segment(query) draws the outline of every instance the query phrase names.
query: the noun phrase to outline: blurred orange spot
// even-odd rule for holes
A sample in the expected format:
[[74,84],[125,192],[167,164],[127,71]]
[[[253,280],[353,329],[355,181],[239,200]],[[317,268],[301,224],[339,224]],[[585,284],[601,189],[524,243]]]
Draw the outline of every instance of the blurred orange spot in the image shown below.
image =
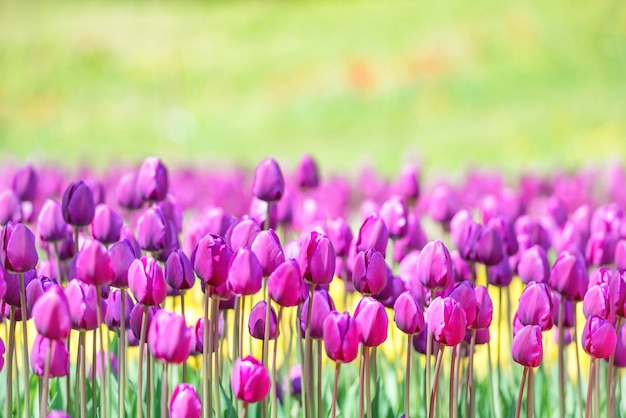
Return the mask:
[[430,47],[417,53],[417,55],[410,59],[408,64],[410,73],[419,76],[439,76],[448,72],[451,67],[451,60],[448,53],[442,47]]
[[348,69],[348,79],[351,86],[357,89],[364,90],[370,90],[375,86],[376,82],[372,67],[362,60],[351,62]]

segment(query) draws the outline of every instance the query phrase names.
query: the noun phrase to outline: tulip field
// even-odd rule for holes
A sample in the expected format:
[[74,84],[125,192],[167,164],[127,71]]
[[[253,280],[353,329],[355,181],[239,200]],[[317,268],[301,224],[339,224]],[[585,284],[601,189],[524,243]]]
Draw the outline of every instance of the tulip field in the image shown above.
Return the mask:
[[268,156],[252,170],[170,169],[160,157],[148,157],[137,168],[67,174],[52,166],[25,165],[5,168],[0,177],[0,291],[1,301],[0,354],[0,415],[8,417],[170,417],[174,418],[271,417],[619,417],[626,413],[622,368],[626,366],[626,191],[626,171],[618,166],[596,172],[586,171],[541,176],[528,174],[512,182],[499,174],[470,172],[460,181],[424,178],[416,165],[405,164],[390,178],[370,170],[357,177],[326,176],[321,162],[305,154],[292,171],[283,170],[280,161]]

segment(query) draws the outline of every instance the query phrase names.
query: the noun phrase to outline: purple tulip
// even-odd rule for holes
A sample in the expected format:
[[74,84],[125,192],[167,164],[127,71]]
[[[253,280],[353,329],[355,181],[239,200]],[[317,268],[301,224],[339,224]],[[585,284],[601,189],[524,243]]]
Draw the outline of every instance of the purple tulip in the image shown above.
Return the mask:
[[21,222],[24,218],[22,210],[22,205],[18,197],[12,189],[6,189],[0,193],[0,225],[5,225],[9,222]]
[[551,291],[546,284],[542,283],[530,282],[524,290],[520,298],[516,316],[522,326],[531,325],[536,325],[540,327],[542,331],[546,331],[552,328],[553,324],[552,311],[553,311]]
[[522,215],[515,222],[515,231],[518,237],[518,243],[524,240],[529,244],[525,248],[520,245],[522,249],[528,248],[533,245],[540,245],[547,251],[550,247],[550,240],[548,232],[545,229],[539,222],[539,221],[532,217],[527,215]]
[[501,262],[495,265],[487,267],[487,275],[488,283],[499,287],[508,286],[511,282],[513,278],[513,273],[511,269],[508,257],[504,257]]
[[[19,276],[17,274],[8,272],[4,268],[0,268],[0,276],[3,277],[4,285],[5,290],[3,300],[9,305],[21,309]],[[35,270],[30,270],[24,274],[24,283],[25,289],[28,288],[29,283],[37,276]],[[30,302],[26,300],[27,308]]]
[[236,251],[231,260],[228,272],[227,285],[232,292],[237,295],[253,295],[261,289],[262,285],[262,267],[255,254],[249,248],[245,247]]
[[586,269],[581,257],[569,251],[564,251],[560,253],[553,266],[550,274],[549,283],[552,288],[566,298],[575,301],[582,301],[586,292],[588,284],[588,277]]
[[330,239],[326,236],[315,231],[311,231],[302,242],[300,249],[299,258],[300,270],[303,275],[303,279],[306,283],[319,285],[331,283],[334,276],[335,266],[335,252]]
[[410,335],[416,334],[420,332],[424,329],[424,314],[419,302],[415,295],[410,291],[404,291],[397,299],[394,305],[394,321],[399,329],[403,332]]
[[[267,303],[264,301],[260,301],[251,309],[248,322],[248,329],[251,336],[256,339],[260,340],[264,339],[266,323],[266,315]],[[270,321],[269,340],[275,340],[278,336],[277,317],[274,308],[270,304]]]
[[117,187],[117,202],[120,207],[129,210],[135,210],[141,208],[143,201],[141,196],[137,188],[137,172],[132,171],[120,177]]
[[464,281],[464,282],[457,283],[448,296],[460,303],[465,313],[466,319],[468,326],[475,322],[478,314],[478,302],[475,291],[471,283]]
[[424,231],[421,226],[419,218],[410,212],[407,217],[408,226],[406,235],[402,238],[395,241],[394,244],[394,261],[399,262],[409,253],[414,250],[422,250],[428,241]]
[[193,386],[185,383],[181,383],[176,386],[170,398],[169,408],[170,418],[200,418],[202,411],[202,406],[197,394]]
[[109,284],[114,280],[115,276],[110,256],[103,244],[98,241],[89,238],[84,244],[76,259],[76,272],[78,279],[85,283],[99,287]]
[[231,387],[236,398],[247,403],[256,403],[266,398],[269,392],[271,383],[269,374],[267,370],[260,361],[251,356],[243,358],[239,358],[235,360],[231,377]]
[[285,261],[284,253],[279,239],[274,230],[270,229],[259,232],[252,243],[251,249],[257,257],[263,269],[263,276],[268,277],[279,265]]
[[[107,300],[107,307],[104,321],[110,330],[118,330],[122,323],[121,300],[122,295],[121,291],[116,289],[112,291]],[[125,292],[125,301],[123,319],[125,323],[125,327],[129,328],[130,314],[134,306],[134,302],[129,294]]]
[[38,261],[38,256],[35,244],[35,237],[28,227],[19,223],[9,222],[0,233],[0,260],[3,267],[10,272],[21,273],[34,269]]
[[445,298],[437,297],[431,303],[426,313],[426,321],[435,341],[446,346],[455,346],[461,342],[464,338],[467,322],[462,304],[453,299],[448,297]]
[[[155,306],[149,307],[147,316],[144,316],[145,306],[139,303],[137,303],[132,309],[130,315],[129,321],[132,334],[139,341],[141,337],[141,333],[142,321],[145,320],[146,322],[146,329],[149,330],[151,326],[153,318],[160,309]],[[130,335],[129,338],[130,341]]]
[[518,274],[522,281],[527,284],[531,282],[547,283],[550,275],[550,267],[546,252],[540,245],[534,245],[528,249],[523,253],[517,266]]
[[[335,306],[331,297],[326,290],[314,290],[312,312],[310,326],[310,334],[312,339],[323,339],[323,325],[326,318],[330,312],[335,310]],[[306,333],[308,305],[310,301],[310,297],[307,297],[302,306],[300,320],[300,325],[303,337]]]
[[496,265],[502,261],[505,255],[504,252],[504,246],[499,233],[493,228],[489,226],[482,227],[482,229],[476,243],[476,261],[477,261],[488,266]]
[[509,219],[501,215],[490,218],[486,226],[493,228],[500,235],[504,248],[505,252],[509,257],[519,252],[519,247],[517,238],[513,224]]
[[619,328],[616,342],[614,363],[616,367],[622,368],[626,367],[626,325],[623,325]]
[[493,308],[492,301],[485,286],[479,285],[474,290],[475,294],[477,303],[477,313],[475,321],[472,323],[468,324],[468,327],[474,329],[485,329],[489,327],[492,321],[493,313]]
[[38,299],[48,290],[53,287],[59,287],[57,280],[41,275],[30,280],[28,284],[25,284],[26,300],[27,307],[28,311],[32,311],[33,308]]
[[611,324],[606,320],[597,316],[592,316],[587,321],[583,329],[581,341],[584,351],[594,358],[609,358],[614,351],[617,342],[617,338],[615,330]]
[[326,318],[324,322],[323,329],[324,344],[327,355],[330,359],[338,363],[348,363],[353,361],[358,355],[359,335],[358,325],[355,319],[351,318],[348,312],[340,313],[333,310]]
[[38,176],[33,166],[28,164],[19,168],[15,173],[12,182],[12,188],[20,200],[29,202],[34,200],[37,194]]
[[160,159],[156,157],[149,157],[144,160],[138,172],[136,183],[137,191],[143,200],[149,202],[161,201],[165,198],[168,192],[169,184],[168,173],[167,169]]
[[[562,327],[569,328],[574,326],[574,315],[575,315],[573,302],[565,298],[562,319]],[[556,292],[552,292],[552,322],[558,326],[559,326],[558,319],[558,313],[561,299],[561,295]]]
[[181,364],[186,360],[192,348],[193,338],[193,333],[191,329],[187,327],[183,317],[164,310],[159,310],[154,316],[149,329],[148,336],[148,345],[154,357],[163,362],[174,364]]
[[329,221],[326,230],[328,236],[335,250],[337,256],[342,257],[348,254],[353,237],[350,227],[346,221],[342,218],[336,218],[336,219]]
[[453,270],[450,255],[445,245],[440,241],[430,241],[423,249],[420,253],[417,262],[415,273],[416,279],[426,288],[432,290],[439,290],[445,288],[453,279]]
[[447,229],[450,222],[459,209],[459,204],[458,199],[454,191],[448,185],[439,185],[430,193],[428,204],[428,211],[432,219],[441,224]]
[[470,261],[477,261],[477,244],[483,228],[481,225],[475,222],[470,218],[464,218],[470,216],[467,211],[462,210],[453,218],[450,225],[451,231],[450,233],[454,244],[455,244],[461,257],[465,260]]
[[49,370],[49,377],[53,378],[58,377],[67,376],[69,372],[69,354],[64,341],[56,339],[49,339],[37,334],[30,352],[30,364],[31,368],[36,375],[43,378],[48,348],[50,347],[51,352]]
[[234,251],[235,251],[243,247],[250,247],[257,235],[261,230],[259,224],[253,219],[245,216],[231,226],[226,233],[226,241]]
[[191,289],[195,281],[195,275],[190,261],[182,250],[177,249],[172,252],[168,258],[165,267],[165,278],[167,283],[173,288],[179,290],[184,290]]
[[611,294],[609,286],[606,282],[600,284],[596,284],[590,287],[584,297],[583,304],[583,312],[586,318],[588,319],[593,316],[598,316],[613,323],[615,319],[615,307],[612,294]]
[[615,233],[604,231],[599,231],[592,234],[587,242],[585,254],[587,263],[588,265],[597,266],[612,264],[615,259],[615,254],[618,237]]
[[389,233],[386,225],[382,218],[375,214],[371,214],[366,218],[361,227],[358,234],[356,244],[356,251],[358,252],[367,250],[371,248],[374,248],[385,256],[389,237]]
[[55,340],[67,338],[70,332],[71,326],[71,321],[69,304],[63,291],[59,286],[55,286],[48,289],[38,300],[34,305],[33,312],[34,323],[38,333],[46,338]]
[[[418,333],[413,336],[413,348],[422,355],[426,355],[427,351],[427,341],[428,325],[426,322],[422,331]],[[439,344],[433,339],[431,339],[431,352],[433,355],[437,355],[439,348]]]
[[65,191],[62,200],[62,211],[65,221],[69,224],[75,227],[81,227],[89,225],[93,219],[95,214],[95,204],[92,190],[81,180],[70,184]]
[[[94,330],[97,326],[97,304],[99,298],[95,287],[84,283],[76,279],[71,279],[64,291],[69,305],[72,324],[72,329],[83,330]],[[103,312],[105,311],[106,306],[102,300]]]
[[370,296],[379,293],[385,286],[388,280],[387,273],[387,266],[383,254],[372,248],[368,250],[359,252],[356,257],[353,268],[352,279],[355,289],[361,293]]
[[295,181],[298,186],[303,189],[311,189],[316,188],[319,184],[319,177],[317,165],[314,159],[309,155],[304,155],[300,161],[295,173]]
[[[96,361],[96,373],[99,378],[102,378],[104,372],[106,372],[106,367],[109,366],[112,373],[116,378],[118,377],[119,367],[118,361],[114,353],[100,350],[97,352]],[[88,375],[91,379],[93,376],[93,365],[89,369]]]
[[512,357],[515,362],[525,367],[537,367],[541,364],[543,357],[543,348],[541,330],[540,326],[532,325],[527,325],[520,329],[513,338],[512,347]]
[[613,296],[614,308],[615,314],[624,317],[625,312],[624,308],[626,304],[626,270],[619,270],[614,274],[612,275],[609,284],[610,292]]
[[302,294],[303,283],[301,279],[301,275],[299,265],[296,260],[290,259],[279,265],[269,277],[267,285],[270,298],[281,306],[286,307],[297,306],[303,301]]
[[384,307],[381,303],[370,297],[364,296],[360,301],[355,310],[354,317],[358,327],[361,344],[367,347],[377,347],[386,341],[388,328],[388,318]]
[[392,275],[391,269],[387,267],[387,282],[385,286],[382,290],[372,296],[377,300],[383,304],[387,308],[393,308],[396,301],[400,294],[407,290],[404,281],[400,277]]
[[268,202],[276,202],[280,200],[284,193],[284,179],[278,163],[272,158],[268,157],[259,164],[255,171],[253,185],[253,192],[254,196],[261,200]]
[[113,287],[122,288],[128,288],[128,272],[132,262],[136,259],[136,255],[130,241],[123,239],[110,247],[109,254],[112,268],[114,272],[114,279],[111,284]]
[[394,189],[397,194],[407,199],[414,201],[418,199],[420,194],[419,181],[419,170],[414,164],[405,164],[402,168],[398,176]]
[[462,258],[458,251],[453,251],[450,253],[454,274],[454,282],[471,281],[475,281],[475,270],[469,262]]
[[379,214],[385,223],[390,238],[395,240],[403,237],[407,234],[408,226],[408,212],[407,207],[403,199],[399,196],[393,196],[382,205]]
[[120,232],[123,225],[123,220],[115,211],[105,204],[99,204],[95,209],[95,214],[90,226],[91,235],[97,240],[105,244],[111,244],[117,242],[120,238]]
[[62,411],[54,410],[52,410],[47,416],[46,418],[71,418],[70,415]]
[[43,206],[39,214],[37,224],[39,237],[42,241],[49,242],[56,242],[64,239],[67,233],[67,225],[63,217],[61,205],[56,201],[48,199]]
[[615,252],[615,269],[626,269],[626,239],[622,239],[617,242]]
[[229,267],[233,256],[233,252],[222,237],[211,234],[206,234],[198,243],[191,255],[191,262],[195,272],[203,282],[212,287],[218,287],[226,283],[229,273]]
[[166,296],[166,285],[162,268],[157,263],[152,257],[143,257],[134,261],[131,265],[128,272],[128,278],[129,286],[134,296],[138,303],[151,306],[161,304],[164,300]]
[[157,252],[165,249],[170,245],[172,238],[168,222],[162,210],[157,205],[153,205],[143,213],[137,222],[137,240],[142,250],[150,252]]

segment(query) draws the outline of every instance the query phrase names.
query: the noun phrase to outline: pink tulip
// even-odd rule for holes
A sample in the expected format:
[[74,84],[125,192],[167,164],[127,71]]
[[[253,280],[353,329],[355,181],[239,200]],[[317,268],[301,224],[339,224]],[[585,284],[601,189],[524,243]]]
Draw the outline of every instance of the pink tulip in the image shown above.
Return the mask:
[[541,364],[543,356],[543,348],[541,330],[540,326],[532,325],[527,325],[520,329],[514,336],[512,344],[512,357],[515,362],[525,367],[537,367]]
[[455,346],[463,340],[467,324],[465,313],[461,304],[452,298],[446,297],[447,298],[437,297],[431,303],[426,313],[426,321],[435,341],[446,346]]
[[355,319],[351,318],[347,311],[341,314],[336,311],[332,311],[325,319],[323,329],[324,344],[327,355],[332,360],[339,363],[348,363],[354,360],[358,356],[359,333],[358,325]]
[[243,358],[239,358],[235,360],[231,377],[231,387],[236,398],[247,403],[255,403],[260,401],[267,397],[270,389],[270,377],[268,371],[259,360],[251,356]]

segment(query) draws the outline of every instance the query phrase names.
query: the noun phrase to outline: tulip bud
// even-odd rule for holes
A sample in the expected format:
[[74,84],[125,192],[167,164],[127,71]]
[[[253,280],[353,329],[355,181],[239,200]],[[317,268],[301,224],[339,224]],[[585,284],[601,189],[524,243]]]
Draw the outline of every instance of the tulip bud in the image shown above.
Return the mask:
[[157,205],[153,205],[141,215],[137,222],[137,240],[142,250],[150,252],[156,252],[164,250],[170,245],[172,238],[168,222],[162,210]]
[[109,254],[112,268],[114,272],[114,279],[111,284],[113,286],[119,288],[128,288],[128,272],[131,264],[136,259],[136,255],[131,244],[127,239],[123,239],[110,247]]
[[454,281],[456,282],[469,281],[473,282],[476,278],[475,270],[472,265],[461,257],[458,251],[453,251],[450,253],[454,274]]
[[583,329],[581,341],[584,351],[594,358],[608,358],[614,352],[617,340],[616,332],[612,325],[606,320],[597,316],[591,316],[588,320]]
[[485,286],[479,285],[474,290],[477,302],[477,311],[476,320],[472,323],[468,324],[468,328],[479,329],[484,329],[489,327],[492,321],[493,313],[493,308],[492,301]]
[[47,416],[46,418],[71,418],[70,415],[65,413],[66,412],[56,410],[52,410]]
[[[21,308],[20,295],[20,287],[18,274],[8,272],[4,268],[0,268],[0,274],[2,277],[5,284],[4,288],[5,288],[3,299],[8,305],[18,308]],[[31,281],[35,279],[36,275],[35,270],[30,270],[24,274],[24,285],[27,289]],[[27,299],[26,303],[28,308],[29,303]],[[22,311],[18,309],[17,312]]]
[[56,242],[64,239],[67,233],[67,225],[63,217],[61,205],[56,201],[48,199],[43,206],[38,217],[38,234],[40,239],[45,242]]
[[386,341],[388,328],[388,318],[384,307],[381,303],[370,297],[365,296],[361,299],[355,310],[354,318],[358,325],[359,337],[362,344],[367,347],[377,347]]
[[251,356],[243,358],[239,358],[235,360],[231,377],[231,387],[236,398],[247,403],[256,403],[266,398],[269,392],[271,383],[268,371],[259,360]]
[[464,338],[467,322],[462,305],[452,298],[447,297],[445,298],[437,297],[431,303],[426,313],[426,322],[433,335],[433,338],[439,343],[446,346],[454,346],[460,343]]
[[363,294],[368,295],[376,294],[384,288],[388,280],[387,273],[387,266],[384,258],[382,254],[371,247],[368,251],[362,251],[357,254],[353,268],[352,278],[353,284],[356,290]]
[[191,255],[191,262],[195,272],[201,280],[211,287],[218,287],[226,282],[229,274],[229,266],[233,257],[233,253],[231,249],[221,237],[211,234],[206,234],[199,242]]
[[319,177],[317,165],[314,159],[309,155],[304,155],[301,160],[296,170],[295,177],[296,184],[303,189],[311,189],[316,188],[319,184]]
[[268,202],[276,202],[280,200],[283,195],[285,186],[284,183],[284,179],[278,163],[272,158],[268,157],[259,164],[256,168],[253,183],[253,193],[256,198]]
[[84,244],[76,259],[76,272],[78,279],[84,282],[98,287],[109,284],[114,280],[115,276],[110,256],[103,244],[93,239],[88,239]]
[[493,217],[487,222],[487,226],[493,228],[500,235],[504,248],[505,252],[509,257],[519,252],[519,247],[517,238],[513,224],[505,216],[499,215],[494,217]]
[[553,325],[552,310],[553,311],[551,290],[543,283],[530,282],[524,290],[520,298],[518,308],[516,315],[519,321],[522,326],[531,325],[536,325],[540,327],[542,332],[551,329]]
[[259,232],[252,243],[251,249],[257,257],[263,268],[263,276],[268,277],[279,265],[285,261],[284,253],[279,239],[274,230],[271,229]]
[[167,169],[158,157],[149,157],[144,160],[138,172],[136,186],[139,194],[143,200],[149,202],[160,201],[166,198],[169,186],[168,173]]
[[37,334],[30,353],[30,364],[31,368],[36,375],[43,377],[44,373],[47,354],[49,347],[51,352],[49,368],[49,377],[53,378],[58,377],[67,376],[69,372],[69,354],[64,341],[57,339],[49,339]]
[[450,225],[451,231],[450,233],[454,243],[458,249],[461,258],[468,261],[476,261],[477,257],[477,244],[483,228],[481,225],[475,222],[470,218],[465,219],[466,216],[470,216],[466,210],[458,212],[452,220]]
[[567,251],[563,251],[559,255],[554,264],[550,273],[549,284],[554,290],[562,295],[566,298],[575,301],[582,301],[586,292],[588,284],[588,277],[586,269],[581,258],[574,253]]
[[387,227],[382,218],[375,214],[370,214],[365,220],[362,225],[357,236],[356,247],[356,252],[365,251],[371,248],[374,248],[385,256],[389,235]]
[[347,256],[353,237],[350,227],[343,218],[337,218],[328,222],[326,230],[328,236],[335,250],[337,256]]
[[377,300],[383,304],[387,308],[393,308],[396,301],[400,294],[407,290],[404,281],[400,277],[392,275],[391,269],[387,266],[387,281],[385,287],[380,291],[372,296]]
[[626,367],[626,324],[619,327],[616,343],[615,352],[615,358],[614,363],[616,367],[622,368]]
[[544,283],[548,282],[550,271],[550,267],[546,252],[541,246],[535,245],[526,250],[522,255],[517,267],[518,274],[522,281],[527,284],[531,282]]
[[418,199],[420,194],[419,183],[418,179],[419,175],[419,169],[414,165],[410,164],[406,164],[401,170],[396,181],[394,189],[397,194],[407,199],[414,201]]
[[130,314],[134,306],[134,302],[129,294],[124,292],[125,298],[124,313],[121,312],[121,299],[122,295],[121,291],[116,289],[112,291],[107,300],[107,307],[104,321],[110,330],[117,330],[121,325],[123,319],[125,322],[125,327],[128,328],[129,324]]
[[235,251],[243,247],[250,247],[257,235],[261,230],[260,225],[253,219],[245,216],[230,227],[226,233],[225,238],[229,246]]
[[622,239],[617,242],[615,252],[615,269],[626,269],[626,239]]
[[[427,351],[427,344],[428,336],[427,338],[428,330],[428,325],[425,321],[425,325],[422,331],[418,333],[413,336],[413,348],[421,354],[426,355]],[[433,355],[437,355],[440,345],[433,339],[431,339],[431,352]]]
[[47,338],[56,340],[67,338],[70,332],[71,326],[70,310],[68,302],[63,291],[58,285],[47,290],[38,300],[33,309],[33,314],[35,326],[39,334]]
[[237,295],[253,295],[261,289],[262,285],[262,266],[253,252],[249,248],[245,247],[236,251],[231,260],[228,272],[227,284],[230,290]]
[[399,329],[403,332],[410,335],[416,334],[420,332],[424,329],[424,314],[419,302],[415,295],[410,291],[404,291],[397,299],[394,305],[394,321]]
[[302,242],[300,249],[299,258],[300,270],[303,275],[303,280],[307,283],[320,285],[330,283],[334,277],[335,265],[335,251],[328,237],[315,231],[311,231]]
[[381,206],[380,212],[380,216],[385,223],[390,238],[395,240],[403,237],[407,234],[408,226],[408,212],[407,207],[403,199],[398,196],[393,196]]
[[[129,320],[130,324],[130,328],[134,337],[138,340],[141,338],[142,321],[146,320],[146,330],[149,330],[151,326],[153,318],[160,309],[155,306],[149,307],[147,316],[144,316],[145,306],[139,303],[138,303],[132,308]],[[130,335],[129,338],[130,341]]]
[[22,211],[22,205],[18,197],[13,190],[7,189],[0,193],[0,225],[5,225],[9,222],[21,222],[24,217]]
[[585,254],[587,263],[588,265],[597,266],[612,264],[615,259],[615,253],[618,237],[615,233],[604,231],[599,231],[592,234],[587,242]]
[[[97,326],[97,305],[99,297],[95,287],[72,278],[65,289],[65,294],[69,305],[72,328],[79,330],[94,330]],[[106,309],[105,301],[101,301],[103,308],[103,313]]]
[[[335,310],[335,306],[331,297],[326,290],[314,290],[310,329],[311,327],[310,334],[313,339],[323,339],[323,325],[326,318],[330,312]],[[305,335],[307,323],[308,305],[310,301],[310,297],[307,297],[302,306],[300,320],[300,324],[302,335]]]
[[541,329],[539,326],[533,325],[527,325],[522,328],[514,335],[512,345],[512,357],[515,362],[525,367],[537,367],[541,364],[543,356],[543,349]]
[[[248,322],[248,329],[251,336],[256,339],[260,340],[264,339],[266,323],[266,315],[267,303],[264,301],[260,301],[251,309]],[[270,304],[270,322],[269,339],[273,340],[278,337],[277,318],[274,308]]]
[[270,298],[281,306],[285,307],[296,306],[302,302],[302,292],[303,284],[300,271],[299,266],[296,260],[290,259],[279,265],[269,277],[267,285]]
[[431,241],[421,251],[417,260],[416,270],[416,279],[426,288],[432,290],[439,290],[445,288],[453,279],[453,270],[450,255],[445,245],[440,241]]
[[9,222],[0,233],[0,261],[3,267],[10,272],[21,273],[34,269],[38,261],[38,256],[35,244],[35,237],[28,227],[19,223]]
[[170,398],[169,408],[170,418],[200,418],[202,411],[202,406],[197,394],[193,386],[185,383],[181,383],[176,386]]
[[22,201],[32,201],[35,199],[37,191],[38,178],[37,174],[32,165],[28,164],[19,168],[14,175],[12,182],[12,187],[18,197]]
[[27,284],[25,284],[26,300],[27,307],[28,311],[32,311],[33,308],[38,299],[49,289],[55,287],[59,287],[58,282],[54,279],[44,276],[39,276],[34,278]]
[[476,243],[476,261],[489,266],[496,265],[502,261],[505,255],[504,252],[504,247],[499,233],[494,229],[489,226],[482,227],[482,229]]
[[95,204],[92,190],[82,181],[78,181],[70,184],[65,191],[62,200],[62,211],[65,221],[69,224],[76,227],[82,227],[88,225],[93,220],[95,213]]
[[340,313],[333,311],[325,318],[323,329],[324,344],[327,355],[330,359],[338,363],[347,363],[351,362],[357,357],[358,353],[359,336],[358,327],[355,319],[351,318],[348,312]]
[[152,257],[143,257],[134,261],[131,265],[128,272],[128,278],[129,286],[137,302],[144,305],[158,305],[162,303],[166,296],[166,285],[162,269]]
[[504,257],[501,262],[495,265],[487,267],[487,275],[488,283],[499,287],[508,286],[511,282],[513,278],[513,273],[511,269],[508,257]]
[[185,320],[183,317],[164,310],[159,310],[154,316],[149,329],[148,336],[148,345],[152,354],[160,361],[173,364],[181,364],[186,360],[192,348],[193,338],[192,330],[186,326]]
[[95,209],[95,214],[90,226],[90,231],[93,237],[104,244],[111,244],[117,242],[120,238],[120,232],[123,225],[123,220],[115,211],[105,204],[99,204]]
[[448,296],[460,303],[465,313],[466,319],[468,326],[474,323],[476,320],[478,312],[478,303],[473,286],[468,281],[457,283]]
[[117,202],[120,207],[129,210],[135,210],[141,208],[143,201],[141,196],[137,188],[137,172],[132,171],[120,177],[117,187]]
[[454,191],[448,186],[443,184],[436,187],[430,194],[428,202],[428,211],[432,219],[443,225],[445,229],[448,229],[450,221],[457,212],[459,208],[459,204],[458,199]]
[[593,316],[598,316],[612,323],[615,319],[615,311],[613,297],[610,291],[608,283],[600,283],[602,284],[597,284],[590,287],[584,297],[583,304],[583,312],[586,318],[588,319]]
[[187,290],[192,288],[195,281],[195,275],[190,261],[182,250],[177,249],[172,252],[168,258],[165,267],[165,278],[167,283],[173,288],[179,290]]

